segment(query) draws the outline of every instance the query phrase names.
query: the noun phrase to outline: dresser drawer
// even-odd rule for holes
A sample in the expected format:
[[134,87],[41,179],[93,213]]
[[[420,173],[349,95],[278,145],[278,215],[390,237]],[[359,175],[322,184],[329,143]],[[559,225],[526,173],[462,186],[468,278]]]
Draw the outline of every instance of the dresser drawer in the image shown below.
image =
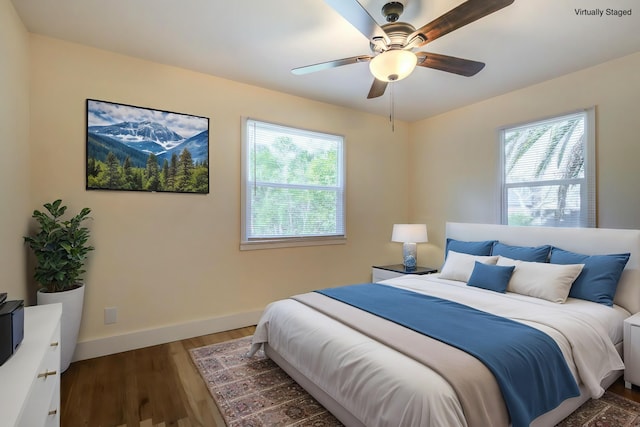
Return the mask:
[[46,427],[60,427],[60,411],[61,413],[60,404],[60,388],[56,387],[54,394],[51,401],[49,405],[49,410],[43,425]]
[[54,333],[48,341],[42,360],[36,372],[31,388],[29,398],[25,405],[22,416],[19,423],[19,426],[30,427],[50,425],[55,426],[59,425],[59,399],[60,377],[60,347],[59,343],[60,335],[60,326],[58,325]]

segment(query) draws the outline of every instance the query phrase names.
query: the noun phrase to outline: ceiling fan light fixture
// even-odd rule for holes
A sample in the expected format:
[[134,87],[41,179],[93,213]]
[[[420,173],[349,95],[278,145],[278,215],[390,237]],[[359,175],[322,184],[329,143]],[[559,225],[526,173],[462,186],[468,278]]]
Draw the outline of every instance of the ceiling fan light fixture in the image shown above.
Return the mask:
[[417,57],[413,52],[399,49],[393,49],[381,53],[373,58],[370,62],[370,70],[374,77],[378,80],[387,82],[398,81],[403,79],[410,75],[417,65]]

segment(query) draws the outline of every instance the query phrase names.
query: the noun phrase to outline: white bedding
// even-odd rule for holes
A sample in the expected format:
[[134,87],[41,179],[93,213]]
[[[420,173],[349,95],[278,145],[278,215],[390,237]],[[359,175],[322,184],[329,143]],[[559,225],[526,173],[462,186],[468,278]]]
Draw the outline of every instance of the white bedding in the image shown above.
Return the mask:
[[[288,299],[269,304],[254,334],[254,343],[268,342],[275,351],[360,420],[367,426],[423,425],[428,426],[466,426],[462,408],[452,388],[441,376],[410,358],[394,350],[380,345],[370,338],[294,300]],[[546,332],[557,342],[578,382],[586,385],[592,397],[599,397],[603,392],[600,382],[610,371],[623,369],[622,361],[613,344],[622,340],[622,322],[630,314],[619,306],[614,308],[570,298],[564,305],[512,293],[502,294],[467,286],[463,283],[439,279],[437,275],[409,275],[380,282],[452,300],[525,323]]]

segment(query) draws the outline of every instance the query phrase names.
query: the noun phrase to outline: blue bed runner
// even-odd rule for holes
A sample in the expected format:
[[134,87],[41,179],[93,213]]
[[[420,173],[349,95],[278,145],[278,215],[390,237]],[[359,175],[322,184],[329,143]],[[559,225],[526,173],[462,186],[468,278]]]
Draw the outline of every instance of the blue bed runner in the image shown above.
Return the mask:
[[538,416],[555,408],[565,399],[579,395],[579,389],[557,343],[546,334],[532,327],[455,302],[385,285],[368,283],[320,290],[316,292],[371,313],[465,351],[483,362],[494,375],[501,390],[510,416],[513,427],[528,426]]

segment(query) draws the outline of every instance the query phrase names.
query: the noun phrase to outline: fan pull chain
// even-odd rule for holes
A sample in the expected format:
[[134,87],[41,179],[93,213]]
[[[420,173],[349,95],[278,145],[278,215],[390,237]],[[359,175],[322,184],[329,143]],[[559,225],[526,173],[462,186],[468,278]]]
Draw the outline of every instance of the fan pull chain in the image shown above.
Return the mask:
[[395,86],[394,82],[390,82],[391,89],[390,92],[390,117],[389,117],[391,125],[392,132],[396,131],[395,130],[395,105],[394,86]]

